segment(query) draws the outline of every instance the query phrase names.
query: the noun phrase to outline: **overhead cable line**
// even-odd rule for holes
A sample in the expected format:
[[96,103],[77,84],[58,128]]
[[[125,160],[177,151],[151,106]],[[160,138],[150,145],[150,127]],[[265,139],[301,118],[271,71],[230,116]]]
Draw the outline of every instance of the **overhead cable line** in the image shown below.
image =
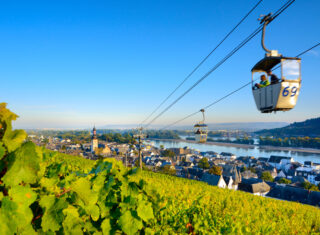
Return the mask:
[[[220,102],[226,98],[241,90],[246,87],[252,83],[252,81],[251,81],[231,92],[208,105],[202,108],[203,109],[205,110],[216,104]],[[195,112],[190,114],[185,117],[174,122],[173,123],[162,128],[159,130],[163,130],[175,125],[176,124],[181,122],[195,115],[202,111],[197,111]],[[320,44],[320,42],[318,43],[306,50],[302,52],[295,56],[295,57],[299,57],[313,49],[319,46]],[[274,69],[274,70],[278,68],[279,68],[279,66]]]
[[[211,69],[205,74],[189,88],[181,95],[169,105],[161,112],[155,117],[147,124],[146,123],[145,128],[149,126],[150,125],[167,111],[175,104],[187,94],[200,83],[205,79],[213,72],[218,68],[233,55],[247,43],[253,38],[263,29],[263,25],[261,25],[252,33],[237,46],[219,62]],[[296,0],[289,0],[274,14],[271,17],[273,18],[268,22],[270,23],[275,19],[285,10]]]
[[196,66],[176,88],[159,104],[146,119],[142,121],[140,125],[141,125],[147,121],[165,102],[184,84],[198,69],[211,55],[231,34],[235,31],[238,27],[258,6],[263,0],[259,0],[251,10],[243,17],[231,31],[227,34],[209,54]]

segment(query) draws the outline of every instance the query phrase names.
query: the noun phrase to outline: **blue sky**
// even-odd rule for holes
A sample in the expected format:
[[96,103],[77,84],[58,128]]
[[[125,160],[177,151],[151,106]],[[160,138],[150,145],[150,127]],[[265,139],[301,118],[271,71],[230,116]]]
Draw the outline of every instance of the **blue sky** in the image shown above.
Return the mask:
[[[0,1],[0,79],[1,83],[0,102],[8,102],[8,107],[21,116],[16,123],[17,128],[87,128],[95,124],[99,126],[114,124],[131,124],[140,123],[185,77],[215,46],[225,35],[258,1],[247,0],[235,1],[109,1],[76,1]],[[302,57],[302,88],[297,106],[292,111],[274,114],[260,114],[256,109],[250,88],[248,87],[206,111],[208,122],[224,122],[279,121],[292,122],[320,116],[319,70],[320,64],[320,46]],[[195,111],[248,82],[251,78],[250,71],[253,65],[264,56],[258,35],[229,60],[155,122],[155,124],[168,124]],[[266,46],[288,56],[293,56],[320,41],[320,0],[298,0],[267,27]],[[236,31],[178,91],[170,101],[177,97],[197,80],[257,27],[259,15],[274,12],[287,1],[271,0],[264,0],[259,6]],[[181,124],[190,124],[197,121],[197,115]]]

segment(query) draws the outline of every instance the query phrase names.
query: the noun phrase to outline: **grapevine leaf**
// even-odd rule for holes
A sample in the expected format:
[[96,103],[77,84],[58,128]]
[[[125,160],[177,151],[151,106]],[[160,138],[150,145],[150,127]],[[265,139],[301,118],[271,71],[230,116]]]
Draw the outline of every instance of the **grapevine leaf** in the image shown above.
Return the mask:
[[91,205],[96,203],[98,199],[98,197],[97,193],[93,192],[91,189],[91,184],[89,180],[85,178],[79,178],[79,179],[72,183],[71,188],[74,192],[76,192],[80,199],[87,205]]
[[[33,214],[30,208],[19,201],[21,199],[19,196],[14,199],[18,198],[18,203],[17,203],[13,201],[8,197],[4,197],[2,201],[2,206],[0,212],[0,220],[1,224],[0,228],[1,234],[35,234],[35,232],[32,227],[31,225],[31,221],[33,217]],[[19,191],[18,194],[20,194]],[[12,231],[10,232],[7,231]]]
[[91,216],[91,218],[94,220],[92,221],[97,221],[99,219],[100,213],[99,207],[96,205],[89,205],[91,206],[87,206],[86,210],[88,211]]
[[16,214],[18,206],[15,202],[13,202],[6,196],[5,198],[4,196],[1,202],[0,217],[0,225],[1,223],[0,230],[0,234],[13,234],[16,232],[18,224],[16,220],[12,219]]
[[8,131],[8,129],[3,137],[3,142],[7,148],[9,153],[15,150],[23,143],[27,136],[27,134],[24,130],[20,130]]
[[112,228],[110,219],[106,219],[102,222],[101,227],[103,234],[104,234],[106,235],[111,233],[111,230]]
[[142,221],[133,216],[131,212],[127,210],[121,215],[118,222],[123,232],[129,235],[133,234],[137,234],[138,230],[142,229],[143,226]]
[[0,161],[5,154],[5,149],[2,144],[1,142],[0,145]]
[[36,200],[37,196],[35,192],[33,192],[31,188],[27,186],[24,186],[26,187],[19,185],[12,187],[9,191],[9,195],[15,203],[16,202],[19,206],[24,207],[28,207]]
[[12,131],[12,126],[11,122],[17,118],[18,116],[6,108],[6,103],[0,103],[0,131],[0,135],[3,135],[2,140],[8,151],[8,152],[12,152],[13,151],[21,145],[25,139],[27,135],[25,131],[23,130],[16,130]]
[[41,226],[44,232],[46,232],[51,230],[52,232],[57,231],[59,230],[64,219],[63,210],[63,209],[67,208],[68,205],[66,201],[62,199],[56,197],[52,195],[48,195],[41,198],[40,203],[40,207],[41,205],[44,209],[45,207],[45,212],[43,216]]
[[72,234],[76,235],[79,234],[83,234],[82,227],[82,221],[79,216],[79,214],[76,208],[70,205],[65,210],[64,208],[63,213],[66,217],[64,221],[63,222],[63,226],[65,234]]
[[6,107],[7,104],[5,103],[0,103],[0,121],[2,122],[6,121],[10,121],[10,122],[14,120],[19,116],[15,114],[8,109]]
[[12,186],[17,185],[22,182],[27,183],[35,183],[37,179],[37,173],[39,170],[39,156],[37,155],[35,150],[36,146],[31,142],[27,142],[14,152],[8,156],[9,162],[8,170],[6,174],[3,178],[3,182],[8,186]]
[[92,182],[93,182],[92,185],[93,183],[92,189],[93,191],[98,192],[103,188],[105,179],[105,176],[101,174],[100,174],[96,176]]
[[106,206],[106,202],[103,200],[99,200],[97,203],[100,209],[101,217],[102,218],[103,218],[110,215],[110,207],[108,207]]
[[145,230],[145,234],[148,235],[152,235],[156,233],[150,228],[146,228]]
[[137,209],[138,216],[144,221],[146,222],[151,219],[154,218],[153,211],[151,203],[145,202],[139,202]]

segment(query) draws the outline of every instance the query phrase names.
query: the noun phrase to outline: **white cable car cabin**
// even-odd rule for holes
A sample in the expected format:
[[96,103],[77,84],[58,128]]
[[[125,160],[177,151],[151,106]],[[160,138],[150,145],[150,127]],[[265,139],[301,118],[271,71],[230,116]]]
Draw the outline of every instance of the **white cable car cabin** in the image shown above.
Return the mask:
[[[295,107],[299,94],[301,83],[301,59],[296,57],[284,57],[275,50],[269,50],[265,47],[264,43],[265,27],[273,20],[271,13],[261,18],[261,24],[264,23],[263,28],[261,42],[263,49],[267,52],[264,58],[257,63],[251,70],[252,74],[252,88],[253,94],[257,108],[263,113],[267,113],[279,111],[286,111],[290,110]],[[281,68],[281,79],[279,76],[277,82],[273,82],[269,85],[261,88],[257,88],[254,84],[254,81],[258,79],[256,76],[258,74],[265,74],[268,79],[267,71],[272,71],[276,69],[279,64]]]
[[[300,58],[293,58],[278,56],[267,56],[257,63],[252,69],[252,88],[253,94],[257,108],[263,113],[267,113],[275,111],[286,111],[290,110],[295,107],[299,94],[301,82],[300,69]],[[266,87],[258,88],[254,86],[255,73],[264,73],[267,77],[267,71],[271,70],[281,62],[281,77],[277,83],[272,83]]]
[[203,116],[203,120],[194,125],[194,130],[195,140],[200,143],[205,143],[207,141],[208,127],[205,123],[204,125],[205,118],[204,113],[204,109],[199,110],[202,112]]

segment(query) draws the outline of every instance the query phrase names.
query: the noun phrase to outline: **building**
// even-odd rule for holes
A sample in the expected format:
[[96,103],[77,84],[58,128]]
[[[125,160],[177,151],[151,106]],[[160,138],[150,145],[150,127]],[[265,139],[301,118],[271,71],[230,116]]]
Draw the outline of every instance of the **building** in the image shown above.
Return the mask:
[[93,154],[98,147],[98,141],[96,131],[96,129],[94,125],[93,132],[93,133],[91,145],[91,151]]
[[292,157],[276,156],[270,156],[269,161],[268,159],[268,163],[274,167],[279,170],[282,169],[284,169],[286,165],[290,164],[294,162],[294,159]]
[[315,184],[317,183],[315,179],[320,173],[320,171],[319,170],[315,170],[312,166],[306,166],[302,167],[298,167],[296,170],[296,174],[297,176],[301,176],[307,179],[310,183]]
[[311,205],[319,207],[320,205],[320,192],[313,191],[309,191],[305,189],[296,187],[293,187],[289,185],[276,185],[275,187],[271,189],[269,193],[265,196],[276,198],[282,200],[293,201]]
[[259,179],[249,178],[251,179],[243,179],[241,183],[238,185],[238,189],[242,191],[248,192],[254,194],[254,195],[265,196],[270,190],[271,189],[269,185],[263,181]]
[[217,186],[221,188],[226,188],[227,186],[226,181],[225,183],[224,179],[222,175],[217,175],[207,173],[203,174],[203,175],[201,179],[201,181],[203,181],[209,184],[210,185]]
[[221,152],[220,154],[221,158],[225,159],[226,160],[235,160],[236,159],[236,155],[235,155],[231,153],[225,152]]

